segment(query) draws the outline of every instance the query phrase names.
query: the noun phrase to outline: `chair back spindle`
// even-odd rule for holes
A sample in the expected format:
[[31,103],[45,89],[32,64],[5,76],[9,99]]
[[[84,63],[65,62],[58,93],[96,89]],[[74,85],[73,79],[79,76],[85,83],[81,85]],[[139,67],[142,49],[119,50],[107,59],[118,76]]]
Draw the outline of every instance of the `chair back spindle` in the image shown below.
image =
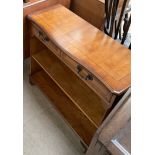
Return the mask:
[[129,29],[130,31],[131,17],[131,12],[130,14],[131,9],[130,4],[129,6],[130,0],[105,0],[105,20],[104,29],[105,33],[109,35],[111,37],[119,41],[120,43],[125,45],[129,47],[130,50],[131,48],[131,43]]

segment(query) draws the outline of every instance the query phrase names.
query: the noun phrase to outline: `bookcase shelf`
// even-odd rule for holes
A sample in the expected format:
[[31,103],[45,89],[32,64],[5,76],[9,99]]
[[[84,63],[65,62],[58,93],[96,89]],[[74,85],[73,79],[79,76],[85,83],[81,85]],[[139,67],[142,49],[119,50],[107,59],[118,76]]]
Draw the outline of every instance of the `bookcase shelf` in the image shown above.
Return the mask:
[[46,49],[32,56],[32,58],[44,71],[55,83],[75,105],[90,121],[96,128],[100,125],[103,118],[105,114],[105,109],[103,106],[103,102],[89,87],[72,72],[67,66],[63,63],[51,52],[47,49]]
[[82,19],[66,8],[61,5],[56,5],[52,7],[30,15],[28,17],[30,24],[30,54],[31,58],[30,75],[30,82],[37,85],[49,98],[53,102],[51,102],[80,137],[83,142],[89,146],[90,142],[96,131],[124,93],[130,86],[130,50],[121,45]]

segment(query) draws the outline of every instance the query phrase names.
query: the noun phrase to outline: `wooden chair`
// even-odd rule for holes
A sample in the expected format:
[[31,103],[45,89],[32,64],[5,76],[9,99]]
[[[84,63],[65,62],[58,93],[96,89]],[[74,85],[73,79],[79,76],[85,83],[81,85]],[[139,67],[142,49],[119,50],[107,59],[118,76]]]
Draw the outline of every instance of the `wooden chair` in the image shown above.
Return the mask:
[[131,89],[127,89],[129,90],[126,92],[122,98],[108,116],[103,122],[96,132],[86,153],[86,155],[127,155],[131,154]]
[[104,26],[104,32],[108,35],[117,40],[122,44],[123,44],[131,49],[131,35],[130,31],[131,17],[131,11],[130,0],[105,0],[105,22],[103,28]]

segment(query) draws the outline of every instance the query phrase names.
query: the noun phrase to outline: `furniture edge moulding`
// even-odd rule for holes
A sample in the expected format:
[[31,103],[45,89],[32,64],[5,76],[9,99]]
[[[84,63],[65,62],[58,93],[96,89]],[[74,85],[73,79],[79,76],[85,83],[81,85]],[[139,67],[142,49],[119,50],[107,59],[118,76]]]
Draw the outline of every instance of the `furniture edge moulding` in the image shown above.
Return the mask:
[[[53,41],[61,50],[69,56],[75,61],[85,68],[89,71],[93,73],[108,89],[110,89],[111,92],[115,95],[120,95],[124,93],[129,87],[130,89],[130,85],[127,86],[120,90],[113,88],[106,82],[105,83],[105,79],[104,81],[101,76],[96,73],[92,67],[86,64],[82,61],[68,52],[65,48],[60,45],[50,33],[49,35],[49,33],[42,25],[38,23],[32,18],[33,14],[33,13],[29,15],[28,18],[30,21],[38,27],[44,32],[45,32],[45,33],[49,39]],[[54,6],[46,9],[46,10],[54,8],[58,6],[59,5],[55,6]],[[129,73],[125,78],[127,77],[128,79],[128,75],[130,78]],[[122,46],[124,45],[119,45]],[[35,12],[34,14],[36,14]],[[120,84],[121,86],[121,83]]]

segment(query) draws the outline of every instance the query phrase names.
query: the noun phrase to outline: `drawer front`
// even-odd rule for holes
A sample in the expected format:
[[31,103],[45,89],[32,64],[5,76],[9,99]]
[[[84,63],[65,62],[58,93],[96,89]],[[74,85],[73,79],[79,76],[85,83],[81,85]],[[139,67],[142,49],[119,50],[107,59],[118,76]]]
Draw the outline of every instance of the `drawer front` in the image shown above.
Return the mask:
[[32,31],[33,35],[34,35],[45,45],[56,55],[60,57],[60,51],[58,47],[48,38],[44,32],[37,27],[38,26],[33,25],[32,27]]
[[113,95],[107,87],[102,83],[92,74],[82,66],[80,65],[75,61],[69,57],[69,56],[62,52],[62,59],[65,64],[75,73],[92,89],[102,98],[107,101],[107,105],[110,106],[112,104],[111,101],[113,97]]

